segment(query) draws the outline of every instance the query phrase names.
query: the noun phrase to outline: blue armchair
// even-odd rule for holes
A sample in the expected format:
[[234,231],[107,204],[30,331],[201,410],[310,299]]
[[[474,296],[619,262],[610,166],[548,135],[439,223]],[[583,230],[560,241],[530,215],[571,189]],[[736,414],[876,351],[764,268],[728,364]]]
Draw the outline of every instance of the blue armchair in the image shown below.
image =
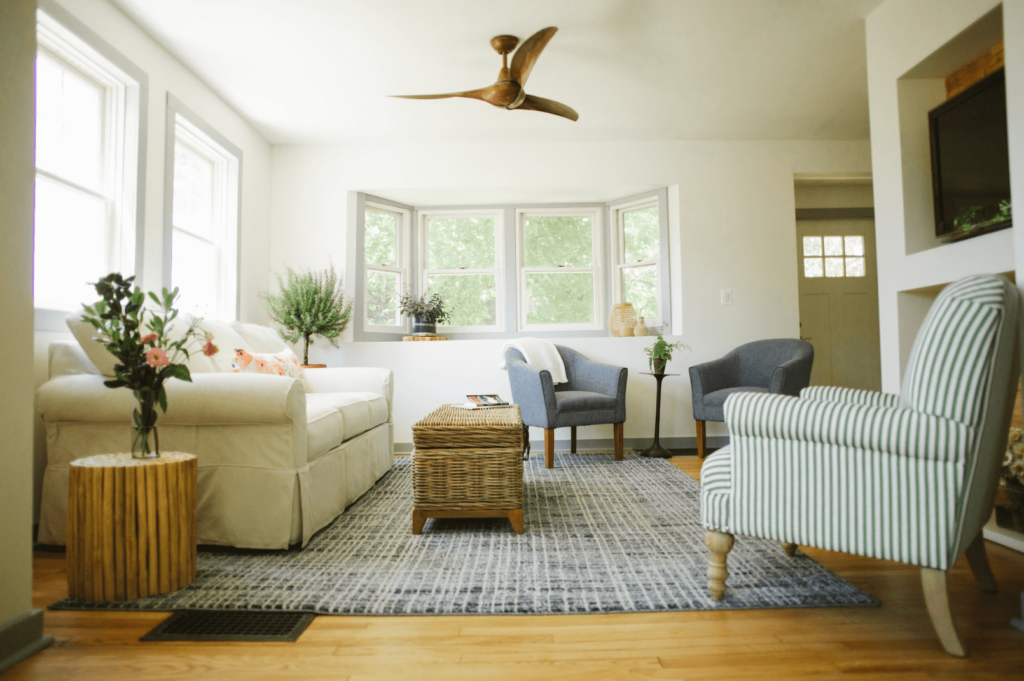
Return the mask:
[[615,460],[623,460],[623,425],[626,418],[625,395],[628,369],[594,362],[575,350],[556,345],[566,369],[567,383],[554,385],[549,371],[527,364],[522,354],[514,348],[507,348],[505,357],[508,370],[513,402],[519,405],[524,425],[544,428],[545,464],[547,468],[554,468],[554,430],[560,427],[571,427],[571,451],[576,452],[576,427],[613,423]]
[[738,347],[719,359],[691,367],[689,371],[691,384],[693,413],[697,428],[698,457],[704,458],[706,453],[706,421],[725,421],[723,406],[728,395],[741,392],[751,392],[797,396],[809,383],[814,356],[813,346],[803,340],[791,339],[772,339],[751,342]]

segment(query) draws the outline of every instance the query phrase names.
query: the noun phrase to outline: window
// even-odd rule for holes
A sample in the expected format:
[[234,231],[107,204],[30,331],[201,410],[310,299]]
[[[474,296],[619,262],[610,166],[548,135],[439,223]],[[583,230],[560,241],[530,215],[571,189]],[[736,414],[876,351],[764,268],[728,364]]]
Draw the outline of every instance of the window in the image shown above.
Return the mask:
[[241,152],[210,130],[178,102],[169,97],[173,123],[173,169],[168,173],[172,191],[170,226],[170,286],[180,288],[180,307],[194,314],[217,319],[232,320],[237,318],[238,267],[237,260]]
[[442,294],[452,314],[445,328],[466,331],[494,331],[503,329],[501,264],[503,260],[501,242],[503,231],[502,212],[420,212],[420,291]]
[[663,321],[661,311],[661,274],[660,269],[661,235],[659,208],[656,199],[646,199],[641,202],[614,207],[612,211],[616,226],[616,246],[615,251],[616,269],[613,285],[617,301],[631,303],[638,317],[644,317],[648,326]]
[[597,329],[601,327],[600,225],[600,210],[519,210],[517,214],[517,242],[519,273],[519,330],[544,329]]
[[367,203],[364,222],[365,306],[365,329],[370,330],[381,330],[394,331],[405,327],[399,308],[399,297],[408,285],[404,248],[407,217],[405,212],[385,206]]
[[864,237],[860,236],[803,236],[804,276],[810,278],[865,277],[866,273]]
[[[48,14],[39,10],[37,27],[36,144],[34,294],[36,308],[68,311],[97,298],[91,283],[112,271],[137,275],[138,185],[140,102],[143,85],[137,72],[132,75]],[[86,29],[84,38],[95,40]]]

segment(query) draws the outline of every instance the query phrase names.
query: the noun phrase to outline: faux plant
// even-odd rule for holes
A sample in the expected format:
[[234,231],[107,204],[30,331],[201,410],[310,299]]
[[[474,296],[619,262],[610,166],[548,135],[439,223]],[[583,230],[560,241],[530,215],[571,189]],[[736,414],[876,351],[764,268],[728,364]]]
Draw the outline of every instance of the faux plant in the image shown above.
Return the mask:
[[[656,342],[651,346],[644,349],[649,359],[649,365],[653,373],[660,373],[664,370],[664,366],[671,360],[673,351],[680,349],[690,350],[691,349],[688,345],[681,341],[670,343],[664,340],[662,335],[658,334]],[[661,371],[656,370],[660,367]]]
[[[198,339],[197,326],[200,320],[196,319],[179,339],[173,341],[167,336],[178,313],[173,307],[179,291],[163,289],[159,298],[153,291],[148,294],[157,309],[151,314],[146,315],[146,296],[137,286],[133,287],[134,277],[123,278],[119,273],[112,273],[94,285],[102,300],[84,308],[86,313],[82,319],[93,326],[99,334],[97,338],[118,361],[114,368],[115,378],[103,382],[109,388],[129,387],[138,403],[133,413],[133,426],[135,433],[132,454],[138,458],[159,458],[159,441],[157,427],[157,405],[164,413],[167,409],[166,381],[172,378],[191,382],[190,370],[183,362],[189,358],[189,346]],[[211,356],[218,352],[211,335],[204,335],[202,349],[204,355]]]
[[317,336],[323,338],[338,348],[338,338],[348,325],[351,315],[351,302],[346,299],[342,282],[338,278],[333,265],[323,271],[308,271],[296,272],[288,267],[286,277],[277,276],[280,294],[267,293],[262,295],[269,317],[276,323],[283,338],[292,343],[303,341],[303,364],[308,364],[309,347]]
[[405,291],[399,301],[401,314],[417,317],[428,323],[442,324],[449,319],[451,312],[445,308],[445,302],[440,294],[434,293],[428,297],[426,293],[417,297],[409,291]]

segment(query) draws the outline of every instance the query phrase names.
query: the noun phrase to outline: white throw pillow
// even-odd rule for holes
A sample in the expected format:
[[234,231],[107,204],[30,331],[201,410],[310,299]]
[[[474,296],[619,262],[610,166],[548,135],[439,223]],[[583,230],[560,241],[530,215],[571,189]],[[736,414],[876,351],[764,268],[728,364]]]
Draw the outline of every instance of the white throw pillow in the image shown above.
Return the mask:
[[242,349],[251,353],[253,349],[232,327],[228,322],[203,318],[199,325],[201,330],[212,334],[214,343],[219,350],[211,359],[217,371],[224,373],[233,372],[232,364],[236,349]]
[[252,323],[234,322],[230,325],[248,344],[255,353],[276,353],[285,350],[288,346],[275,329],[267,326]]
[[115,376],[114,367],[118,362],[117,358],[107,350],[102,343],[94,339],[97,335],[97,331],[93,326],[82,319],[85,313],[84,308],[69,314],[66,319],[67,325],[89,359],[103,375],[111,378]]
[[289,348],[277,353],[252,353],[238,347],[235,351],[235,358],[232,362],[232,370],[236,373],[255,373],[286,376],[297,379],[302,380],[303,376],[303,370],[296,356]]

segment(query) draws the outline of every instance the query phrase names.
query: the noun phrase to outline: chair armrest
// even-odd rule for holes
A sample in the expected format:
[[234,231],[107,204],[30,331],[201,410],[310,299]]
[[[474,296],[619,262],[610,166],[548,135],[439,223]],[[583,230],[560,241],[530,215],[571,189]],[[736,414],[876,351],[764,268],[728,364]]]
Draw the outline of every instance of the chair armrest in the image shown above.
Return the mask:
[[507,367],[513,400],[519,407],[524,424],[537,427],[553,428],[555,421],[555,391],[550,372],[517,360],[507,361]]
[[[159,425],[257,424],[292,422],[305,428],[306,408],[305,392],[300,381],[287,377],[250,374],[224,374],[204,373],[194,375],[192,383],[172,379],[165,384],[168,401],[168,412],[160,415]],[[129,423],[136,404],[131,391],[126,388],[110,389],[103,384],[106,377],[99,375],[65,375],[46,382],[37,392],[37,404],[44,422],[70,421],[96,423]]]
[[801,399],[879,406],[895,408],[899,406],[900,396],[887,393],[830,386],[812,386],[803,389],[800,394]]
[[724,405],[726,422],[733,437],[816,443],[883,452],[898,456],[936,461],[964,461],[974,437],[974,429],[954,421],[909,409],[800,399],[788,396],[759,393],[736,393],[728,397]]
[[373,367],[332,367],[303,370],[306,392],[311,393],[344,392],[367,392],[384,396],[388,402],[390,415],[392,409],[394,388],[394,376],[391,370]]
[[572,389],[603,394],[624,401],[628,369],[624,367],[618,367],[596,362],[581,356],[576,361],[572,378]]
[[808,383],[810,377],[811,363],[805,358],[794,358],[780,365],[774,370],[769,383],[768,390],[769,394],[781,394],[795,396],[799,394],[800,388]]

